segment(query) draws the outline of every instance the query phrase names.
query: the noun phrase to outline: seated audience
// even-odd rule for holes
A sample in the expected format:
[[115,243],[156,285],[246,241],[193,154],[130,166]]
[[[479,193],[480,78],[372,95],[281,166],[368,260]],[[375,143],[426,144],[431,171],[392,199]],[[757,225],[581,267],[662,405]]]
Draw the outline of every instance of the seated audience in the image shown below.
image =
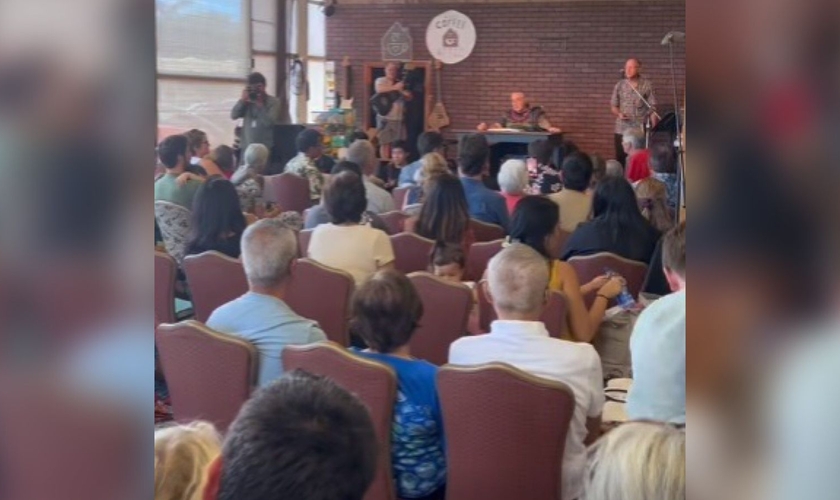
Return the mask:
[[262,208],[257,206],[263,203],[264,173],[268,163],[270,152],[265,145],[255,143],[248,146],[243,155],[243,163],[232,176],[231,180],[236,187],[242,212],[255,213]]
[[591,218],[592,196],[588,192],[593,170],[592,162],[588,155],[580,152],[574,152],[565,157],[562,164],[562,169],[564,185],[560,192],[550,195],[549,198],[559,206],[560,226],[565,231],[571,233],[582,223]]
[[517,204],[524,196],[528,194],[529,184],[527,165],[523,160],[510,159],[506,161],[501,165],[497,180],[499,184],[502,196],[504,197],[509,214],[512,214]]
[[394,254],[390,239],[385,232],[360,224],[367,203],[364,185],[360,177],[352,172],[346,171],[332,177],[325,192],[325,207],[331,219],[331,223],[317,226],[313,231],[308,249],[308,257],[330,267],[345,271],[352,275],[357,285],[361,284],[381,268],[393,266]]
[[[320,204],[312,207],[307,211],[304,225],[305,229],[313,229],[319,225],[331,223],[331,219],[326,207],[326,199],[322,197]],[[362,215],[360,224],[365,225],[387,232],[387,227],[378,215],[367,210]],[[361,177],[361,170],[357,164],[344,160],[338,162],[331,172],[331,177],[345,171],[349,171]],[[327,185],[331,182],[330,178],[327,182]]]
[[241,209],[236,190],[231,183],[222,177],[214,177],[209,178],[198,190],[195,197],[192,210],[192,219],[190,240],[187,245],[186,255],[191,255],[213,250],[234,258],[240,258],[240,241],[247,224]]
[[463,187],[459,180],[447,173],[433,177],[426,182],[427,189],[426,200],[423,204],[417,217],[411,217],[405,221],[405,231],[415,233],[423,237],[434,241],[460,245],[466,252],[475,240],[474,234],[470,226],[470,219]]
[[395,210],[395,205],[392,195],[387,191],[375,183],[373,179],[378,163],[375,149],[369,141],[365,140],[357,140],[348,148],[345,160],[357,164],[360,168],[362,172],[362,178],[366,192],[367,204],[367,210],[374,213],[379,214]]
[[466,255],[461,245],[437,242],[432,253],[431,261],[433,274],[442,279],[456,283],[462,283],[466,265]]
[[493,362],[503,362],[536,376],[562,382],[568,385],[575,397],[575,408],[566,439],[562,469],[561,499],[579,499],[583,493],[586,452],[585,446],[598,437],[604,397],[602,371],[598,355],[592,345],[551,338],[540,318],[547,299],[546,293],[549,283],[549,270],[544,257],[526,245],[514,244],[504,249],[491,259],[488,268],[488,280],[483,285],[499,318],[491,324],[491,332],[485,335],[462,337],[450,346],[449,363],[457,365],[476,365]]
[[206,486],[209,466],[221,455],[221,438],[212,424],[200,421],[185,425],[176,425],[156,429],[154,435],[155,468],[154,500],[203,500]]
[[673,227],[673,222],[670,211],[667,205],[667,189],[664,183],[653,178],[649,177],[638,182],[635,187],[635,191],[639,207],[642,214],[658,231],[663,232]]
[[646,419],[685,424],[686,338],[686,243],[685,222],[669,231],[663,238],[662,249],[662,264],[665,275],[673,293],[658,299],[644,309],[636,321],[630,340],[634,381],[627,399],[627,415],[633,419]]
[[416,176],[417,172],[422,168],[422,158],[426,155],[433,152],[444,155],[444,141],[443,136],[438,132],[428,131],[423,133],[418,137],[417,144],[419,159],[404,167],[400,172],[398,183],[399,187],[417,185]]
[[326,378],[313,376],[300,370],[285,375],[276,382],[257,392],[245,404],[227,433],[221,456],[211,464],[204,500],[277,500],[281,499],[334,500],[362,500],[374,477],[378,453],[377,438],[368,410],[356,397]]
[[250,290],[242,296],[216,309],[207,320],[207,326],[221,332],[241,337],[253,344],[259,353],[259,368],[258,385],[264,387],[281,375],[283,371],[281,354],[284,346],[294,344],[305,344],[327,340],[326,336],[316,322],[297,315],[284,301],[291,275],[291,268],[298,251],[296,234],[279,221],[274,219],[264,219],[253,224],[246,229],[242,237],[242,263]]
[[296,139],[296,146],[299,153],[287,163],[284,172],[289,172],[308,179],[309,181],[310,196],[311,200],[317,200],[321,197],[321,193],[324,182],[324,177],[315,162],[322,154],[322,141],[323,137],[321,133],[313,129],[305,129],[299,133]]
[[657,422],[628,422],[607,433],[589,449],[587,463],[585,493],[581,500],[686,500],[685,430]]
[[606,161],[606,176],[613,177],[624,177],[624,168],[618,160],[611,159]]
[[509,225],[509,215],[505,201],[501,194],[486,187],[482,178],[487,174],[489,150],[487,139],[482,134],[469,134],[462,137],[459,147],[458,158],[460,177],[466,194],[470,215],[474,219],[487,223],[499,225],[507,232]]
[[319,171],[323,174],[329,174],[336,164],[336,160],[331,156],[323,153],[323,148],[320,155],[315,160],[315,164]]
[[166,173],[155,181],[154,201],[165,201],[176,204],[188,209],[192,209],[193,199],[196,192],[203,182],[202,178],[193,174],[186,172],[186,167],[188,163],[187,154],[188,141],[184,135],[173,135],[164,139],[158,146],[158,154],[160,161],[166,169]]
[[649,165],[650,152],[645,147],[645,137],[643,132],[639,129],[629,129],[623,135],[623,146],[624,150],[627,155],[626,172],[626,176],[631,183],[635,183],[651,175],[651,171]]
[[[204,158],[210,153],[210,145],[206,133],[198,129],[192,129],[184,133],[184,135],[188,141],[188,150],[191,165],[204,167],[203,162]],[[202,175],[216,175],[220,173],[214,172],[205,171]]]
[[216,165],[219,169],[223,177],[229,180],[236,169],[236,159],[234,151],[232,148],[226,145],[220,145],[213,150],[207,158],[208,161]]
[[382,182],[385,189],[389,191],[398,186],[399,176],[403,168],[407,167],[408,150],[406,142],[402,140],[397,140],[391,144],[391,162],[378,165],[376,173],[376,177]]
[[560,259],[565,260],[578,255],[589,255],[601,252],[609,252],[631,260],[648,263],[661,234],[641,215],[633,189],[627,180],[622,178],[608,177],[596,189],[593,199],[593,219],[581,225],[568,239]]
[[652,177],[664,183],[667,191],[667,202],[673,218],[676,214],[679,194],[677,171],[673,148],[667,144],[658,143],[652,146],[650,155],[649,164],[652,171]]
[[563,186],[561,175],[556,166],[551,163],[555,147],[549,140],[538,140],[529,144],[528,149],[528,172],[530,184],[530,194],[549,194],[559,192]]
[[606,175],[606,164],[602,157],[596,154],[589,155],[593,168],[593,173],[590,182],[588,193],[592,193],[599,182],[603,180]]
[[394,481],[398,498],[424,498],[441,489],[446,481],[445,447],[440,405],[436,388],[437,367],[425,361],[413,358],[410,353],[409,342],[423,314],[423,305],[412,283],[405,275],[393,270],[378,272],[355,292],[352,308],[351,331],[362,338],[370,348],[357,353],[389,366],[396,372],[398,384],[394,413],[394,424],[391,436],[391,453]]
[[446,174],[451,175],[446,159],[439,153],[433,152],[425,155],[421,160],[421,167],[415,175],[416,186],[411,186],[407,194],[405,204],[403,211],[409,214],[414,214],[419,211],[422,203],[425,198],[425,194],[428,188],[428,183],[434,176]]

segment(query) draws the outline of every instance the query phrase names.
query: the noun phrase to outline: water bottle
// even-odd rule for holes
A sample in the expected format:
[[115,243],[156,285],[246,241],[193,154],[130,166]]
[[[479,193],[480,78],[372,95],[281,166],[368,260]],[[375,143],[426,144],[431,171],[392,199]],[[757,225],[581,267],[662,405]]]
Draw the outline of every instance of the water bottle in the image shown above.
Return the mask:
[[[628,290],[625,282],[625,284],[616,299],[616,304],[623,309],[628,310],[632,309],[636,307],[636,302],[632,295]],[[611,277],[616,277],[620,276],[619,274],[610,269],[605,269],[606,274]]]

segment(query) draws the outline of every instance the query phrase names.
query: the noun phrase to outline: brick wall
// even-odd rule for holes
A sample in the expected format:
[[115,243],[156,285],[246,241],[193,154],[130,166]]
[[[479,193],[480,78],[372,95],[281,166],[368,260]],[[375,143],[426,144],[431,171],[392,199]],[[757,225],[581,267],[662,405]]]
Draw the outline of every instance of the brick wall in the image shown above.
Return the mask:
[[[493,122],[509,105],[509,93],[517,89],[525,92],[530,102],[544,107],[555,124],[570,132],[570,137],[583,149],[610,158],[614,156],[612,141],[614,121],[609,109],[609,98],[625,60],[634,55],[642,60],[644,74],[653,80],[660,104],[672,104],[673,100],[667,47],[660,46],[661,38],[671,30],[685,31],[685,0],[637,1],[585,1],[518,4],[453,4],[349,5],[339,3],[337,13],[327,20],[327,57],[338,62],[345,56],[350,56],[353,74],[353,93],[360,114],[364,92],[362,63],[380,60],[380,39],[393,22],[398,21],[409,28],[414,41],[414,60],[431,60],[425,45],[425,29],[433,17],[449,9],[459,10],[471,18],[477,30],[477,43],[471,56],[460,63],[444,67],[442,74],[444,102],[453,123],[449,128],[473,128],[481,121]],[[675,45],[675,54],[679,99],[683,98],[685,70],[684,44]],[[563,39],[557,50],[539,52],[538,39]]]

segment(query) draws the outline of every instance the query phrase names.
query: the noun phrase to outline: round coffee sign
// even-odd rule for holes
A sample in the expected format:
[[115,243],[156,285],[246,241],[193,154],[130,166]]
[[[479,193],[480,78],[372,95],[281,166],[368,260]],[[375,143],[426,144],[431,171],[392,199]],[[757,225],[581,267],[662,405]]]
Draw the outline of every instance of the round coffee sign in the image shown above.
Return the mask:
[[466,15],[454,10],[449,10],[433,18],[428,26],[426,36],[427,47],[432,57],[446,64],[455,64],[467,58],[473,50],[476,42],[476,31],[473,23]]

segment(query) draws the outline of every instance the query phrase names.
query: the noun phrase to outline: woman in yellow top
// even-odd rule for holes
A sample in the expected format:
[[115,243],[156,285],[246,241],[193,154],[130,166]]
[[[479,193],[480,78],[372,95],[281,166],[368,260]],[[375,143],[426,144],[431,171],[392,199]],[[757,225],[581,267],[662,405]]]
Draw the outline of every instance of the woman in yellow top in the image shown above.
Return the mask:
[[[551,266],[550,289],[564,294],[567,300],[568,314],[568,331],[573,341],[588,342],[592,340],[602,320],[609,301],[621,292],[624,282],[620,277],[600,276],[581,286],[575,271],[571,265],[558,259],[561,250],[562,230],[559,223],[559,212],[557,204],[547,198],[536,196],[527,196],[519,201],[512,216],[509,241],[525,244],[533,248],[546,258]],[[597,290],[597,294],[591,308],[587,311],[583,296]]]

